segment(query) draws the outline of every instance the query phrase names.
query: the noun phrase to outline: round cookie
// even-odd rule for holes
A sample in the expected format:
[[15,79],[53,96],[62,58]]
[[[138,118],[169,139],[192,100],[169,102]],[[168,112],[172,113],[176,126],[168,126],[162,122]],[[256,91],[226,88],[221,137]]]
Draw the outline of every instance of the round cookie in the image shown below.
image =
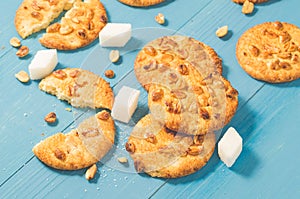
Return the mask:
[[72,8],[66,12],[60,23],[54,23],[47,27],[46,32],[39,40],[42,45],[48,48],[53,48],[61,50],[72,50],[80,48],[86,46],[99,37],[99,33],[108,21],[106,11],[102,3],[98,0],[87,0],[83,2],[77,1],[74,3]]
[[300,29],[295,25],[283,22],[275,21],[277,22],[266,22],[255,26],[249,29],[242,34],[237,43],[236,50],[236,57],[241,67],[251,76],[256,79],[272,83],[288,82],[300,78]]
[[[263,3],[269,1],[267,0],[248,0],[248,1],[256,4],[257,3]],[[243,4],[246,0],[231,0],[234,2],[239,4]]]
[[84,168],[88,167],[97,162],[103,157],[104,157],[113,145],[114,141],[115,131],[114,122],[110,115],[107,111],[102,111],[93,116],[88,118],[79,124],[77,128],[72,130],[68,133],[64,134],[60,133],[55,134],[49,137],[37,144],[32,149],[37,158],[47,165],[54,168],[64,170],[75,170]]
[[164,2],[164,0],[118,0],[121,2],[125,4],[130,6],[141,7],[145,7],[154,5]]
[[153,177],[172,178],[177,178],[191,174],[202,168],[208,161],[213,153],[215,146],[215,136],[213,132],[210,132],[205,135],[197,136],[189,136],[173,132],[166,129],[149,115],[147,115],[137,123],[126,143],[126,149],[130,154],[134,162],[135,168],[137,172],[144,172]]
[[[150,110],[156,119],[165,123],[166,127],[174,131],[178,131],[188,134],[204,134],[209,131],[218,129],[224,126],[225,122],[229,117],[226,118],[226,91],[222,75],[222,69],[221,60],[212,48],[190,37],[177,35],[173,36],[167,36],[159,38],[148,43],[137,55],[134,66],[136,76],[139,81],[148,91],[152,84],[158,87],[162,87],[164,91],[168,90],[168,97],[152,100],[153,94],[157,97],[156,91],[159,90],[152,87],[148,102]],[[229,106],[233,108],[234,112],[237,107]],[[237,102],[237,91],[235,97]],[[160,106],[151,106],[156,104]]]

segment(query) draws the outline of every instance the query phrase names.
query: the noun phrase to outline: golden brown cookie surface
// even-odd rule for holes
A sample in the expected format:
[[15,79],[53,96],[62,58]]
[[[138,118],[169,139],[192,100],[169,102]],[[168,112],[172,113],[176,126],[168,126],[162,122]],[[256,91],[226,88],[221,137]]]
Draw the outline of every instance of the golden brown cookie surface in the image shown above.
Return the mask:
[[158,4],[164,2],[164,0],[118,0],[121,2],[127,5],[131,6],[140,7],[144,7]]
[[207,163],[213,153],[215,145],[215,135],[211,132],[203,136],[188,136],[173,132],[167,130],[149,115],[147,115],[139,121],[133,130],[126,144],[126,149],[130,154],[134,161],[137,172],[144,172],[154,177],[172,178],[176,178],[188,175],[197,171]]
[[103,108],[111,109],[114,101],[114,95],[109,83],[97,75],[89,71],[83,69],[77,68],[67,68],[65,69],[60,69],[55,71],[45,78],[39,83],[39,87],[41,90],[56,96],[59,99],[68,101],[72,106],[77,107]]
[[56,0],[48,1],[28,0],[24,0],[16,12],[14,23],[17,31],[22,38],[25,38],[33,33],[37,32],[47,27],[54,19],[58,17],[61,12],[63,11],[64,7],[68,0]]
[[84,168],[89,166],[95,163],[101,159],[110,149],[113,146],[115,133],[114,123],[109,113],[105,111],[103,111],[91,117],[79,124],[78,128],[73,130],[66,134],[60,133],[55,134],[47,138],[34,146],[33,149],[34,154],[44,163],[49,166],[57,169],[68,170],[75,170]]
[[241,67],[251,76],[256,79],[272,83],[278,83],[291,81],[300,78],[300,29],[292,24],[277,21],[275,22],[267,22],[255,26],[245,31],[239,39],[236,48],[236,57]]
[[78,1],[74,3],[72,8],[66,12],[65,16],[62,18],[60,23],[55,23],[49,26],[46,30],[46,32],[39,40],[42,45],[48,48],[53,48],[61,50],[72,50],[80,48],[85,46],[89,44],[94,41],[98,37],[99,33],[106,24],[107,22],[107,17],[105,8],[99,0],[87,0],[83,2]]
[[235,94],[235,102],[227,104],[229,102],[226,97],[226,88],[233,88],[230,84],[226,87],[222,75],[221,77],[222,69],[221,60],[212,48],[190,37],[176,35],[174,36],[166,36],[155,40],[147,44],[139,53],[135,61],[135,73],[140,83],[149,91],[148,100],[150,111],[157,120],[164,122],[167,128],[189,134],[204,134],[209,131],[218,129],[224,126],[224,124],[230,120],[233,114],[226,116],[226,112],[234,113],[237,105],[237,91]]

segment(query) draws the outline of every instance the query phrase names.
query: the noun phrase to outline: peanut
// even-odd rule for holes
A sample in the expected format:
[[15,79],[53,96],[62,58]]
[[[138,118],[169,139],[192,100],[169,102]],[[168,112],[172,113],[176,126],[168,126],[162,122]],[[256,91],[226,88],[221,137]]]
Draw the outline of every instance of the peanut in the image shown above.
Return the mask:
[[55,113],[53,112],[51,112],[47,114],[44,119],[47,123],[55,123],[57,118]]
[[228,26],[226,25],[227,26],[223,26],[217,29],[216,34],[216,36],[220,38],[225,36],[228,32]]
[[155,21],[160,24],[164,24],[165,22],[165,18],[163,14],[162,13],[158,13],[157,17],[156,15],[155,17]]
[[118,160],[120,163],[124,163],[123,164],[128,162],[128,159],[125,157],[119,157]]
[[110,61],[114,63],[118,61],[120,56],[120,54],[118,50],[111,50],[109,56]]
[[29,52],[29,48],[26,46],[21,46],[16,53],[17,56],[21,58],[26,56],[26,54],[27,56]]
[[94,178],[96,173],[97,173],[97,166],[98,165],[94,164],[88,169],[87,170],[85,174],[85,178],[88,180],[90,180]]
[[19,81],[23,83],[26,83],[30,80],[29,75],[24,71],[23,70],[19,71],[16,75],[15,73],[15,76]]
[[116,75],[115,74],[113,70],[107,70],[106,69],[105,74],[106,77],[111,79],[112,78]]
[[254,3],[250,2],[247,0],[243,3],[242,9],[242,13],[247,14],[251,14],[253,12],[254,8]]
[[10,39],[10,45],[14,47],[20,47],[21,46],[21,42],[18,38],[14,37]]

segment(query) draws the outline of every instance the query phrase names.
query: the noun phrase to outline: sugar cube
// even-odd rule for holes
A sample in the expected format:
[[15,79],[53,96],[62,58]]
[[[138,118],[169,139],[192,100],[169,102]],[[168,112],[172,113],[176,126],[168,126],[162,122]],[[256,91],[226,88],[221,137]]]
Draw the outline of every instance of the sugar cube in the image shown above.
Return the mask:
[[131,117],[135,111],[137,107],[138,100],[139,94],[140,96],[140,91],[126,86],[123,86],[118,93],[115,99],[115,100],[112,111],[112,117],[115,119],[125,123],[128,123]]
[[41,50],[36,53],[28,68],[29,68],[30,78],[33,80],[41,79],[48,75],[53,71],[56,66],[58,62],[57,54],[57,50],[55,49],[48,49],[46,50]]
[[107,23],[105,27],[100,31],[99,36],[99,41],[101,46],[106,47],[122,47],[130,40],[131,36],[131,24],[127,23]]
[[225,163],[227,167],[231,167],[234,163],[240,154],[242,150],[242,138],[238,133],[233,127],[230,127],[225,133],[221,139],[218,144],[218,153],[221,160]]

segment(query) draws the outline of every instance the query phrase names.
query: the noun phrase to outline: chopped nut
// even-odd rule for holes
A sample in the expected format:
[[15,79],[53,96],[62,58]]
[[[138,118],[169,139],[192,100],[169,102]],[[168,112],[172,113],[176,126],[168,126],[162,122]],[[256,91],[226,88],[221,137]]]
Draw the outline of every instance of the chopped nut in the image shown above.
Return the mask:
[[211,119],[210,118],[210,116],[207,110],[206,109],[202,109],[201,107],[200,112],[200,116],[205,120]]
[[151,56],[155,56],[157,53],[155,49],[151,46],[146,46],[144,49],[145,53]]
[[73,32],[73,28],[70,26],[66,25],[62,27],[60,27],[59,32],[60,34],[64,35],[71,34],[69,33]]
[[193,139],[194,146],[195,145],[201,145],[202,144],[204,140],[204,136],[202,135],[195,135]]
[[27,83],[30,79],[28,74],[26,73],[28,72],[26,72],[22,70],[20,71],[16,74],[15,75],[15,76],[19,81],[23,83]]
[[39,3],[35,0],[31,3],[33,4],[31,5],[34,10],[39,11],[43,8],[38,4]]
[[150,143],[152,143],[152,144],[157,142],[156,137],[155,135],[151,133],[147,133],[145,137],[146,137],[145,140]]
[[158,13],[157,17],[156,15],[155,17],[155,21],[160,24],[164,24],[165,22],[165,18],[163,14],[162,13]]
[[114,63],[118,61],[120,56],[120,54],[118,50],[111,50],[109,56],[110,61]]
[[14,47],[20,47],[21,46],[21,42],[18,38],[14,37],[13,36],[10,40],[10,45]]
[[88,37],[87,33],[85,29],[81,29],[77,30],[77,36],[82,39],[83,39],[83,40],[88,38]]
[[118,160],[120,163],[127,163],[128,161],[126,157],[119,157]]
[[57,70],[53,72],[53,75],[57,78],[62,80],[66,78],[67,76],[67,74],[62,70]]
[[275,32],[265,29],[262,31],[262,34],[266,36],[271,39],[274,39],[278,37],[278,36]]
[[107,111],[103,111],[98,114],[98,118],[101,120],[108,120],[110,116],[110,115]]
[[105,72],[105,76],[108,78],[112,78],[116,75],[115,74],[113,70],[106,70]]
[[75,78],[79,76],[80,72],[79,70],[72,70],[69,74],[70,77]]
[[20,57],[26,57],[24,56],[28,55],[29,51],[29,48],[26,46],[21,46],[16,53],[17,56]]
[[182,91],[176,90],[172,90],[171,93],[172,96],[177,98],[180,99],[184,99],[188,96]]
[[216,37],[217,36],[220,38],[225,36],[228,32],[228,26],[226,25],[227,26],[223,26],[217,29],[216,33]]
[[97,166],[98,165],[94,164],[88,169],[87,170],[85,174],[85,178],[88,180],[90,180],[94,178],[96,173],[97,173]]
[[174,58],[173,55],[169,54],[163,54],[161,59],[162,59],[163,62],[167,63],[171,62]]
[[193,145],[189,147],[187,153],[190,155],[194,155],[192,156],[199,155],[203,149],[203,146],[201,145]]
[[283,29],[283,24],[281,22],[277,21],[276,20],[273,24],[276,29],[279,30]]
[[134,153],[135,151],[135,145],[133,143],[127,142],[125,145],[126,152],[127,151],[130,153]]
[[55,157],[60,160],[64,161],[66,158],[66,154],[62,151],[60,149],[56,148],[56,150],[54,152]]
[[55,23],[47,27],[46,32],[49,33],[54,33],[59,31],[61,27],[62,26],[58,23]]
[[34,10],[31,14],[32,17],[40,21],[44,20],[43,19],[43,15],[40,13],[35,11]]
[[254,8],[254,3],[250,2],[247,0],[243,3],[242,9],[242,13],[247,14],[251,14],[253,12]]
[[143,69],[147,71],[152,71],[157,69],[158,68],[158,64],[154,61],[153,60],[150,64],[143,66]]
[[164,91],[161,89],[157,89],[153,91],[151,95],[152,97],[152,101],[157,101],[161,99],[162,99],[163,95],[164,95]]
[[176,83],[178,80],[178,78],[176,74],[174,73],[170,73],[169,76],[170,83]]
[[279,42],[283,44],[291,40],[291,37],[289,33],[285,31],[283,32],[279,35]]
[[73,110],[70,108],[65,108],[66,111],[71,112]]
[[184,75],[188,75],[189,73],[188,69],[187,64],[181,64],[178,66],[178,70],[180,74]]
[[47,114],[44,119],[47,123],[52,123],[56,122],[56,114],[53,112],[51,112]]
[[280,62],[279,65],[282,69],[288,70],[292,69],[291,65],[287,62]]
[[291,59],[292,55],[290,52],[283,52],[285,53],[281,53],[277,54],[278,57],[284,59]]
[[176,99],[171,100],[167,100],[165,103],[167,111],[171,113],[178,114],[181,112],[181,105],[179,101],[177,100],[179,99],[174,98]]
[[249,48],[249,50],[254,57],[257,57],[259,54],[259,49],[255,46],[254,45],[250,45]]

